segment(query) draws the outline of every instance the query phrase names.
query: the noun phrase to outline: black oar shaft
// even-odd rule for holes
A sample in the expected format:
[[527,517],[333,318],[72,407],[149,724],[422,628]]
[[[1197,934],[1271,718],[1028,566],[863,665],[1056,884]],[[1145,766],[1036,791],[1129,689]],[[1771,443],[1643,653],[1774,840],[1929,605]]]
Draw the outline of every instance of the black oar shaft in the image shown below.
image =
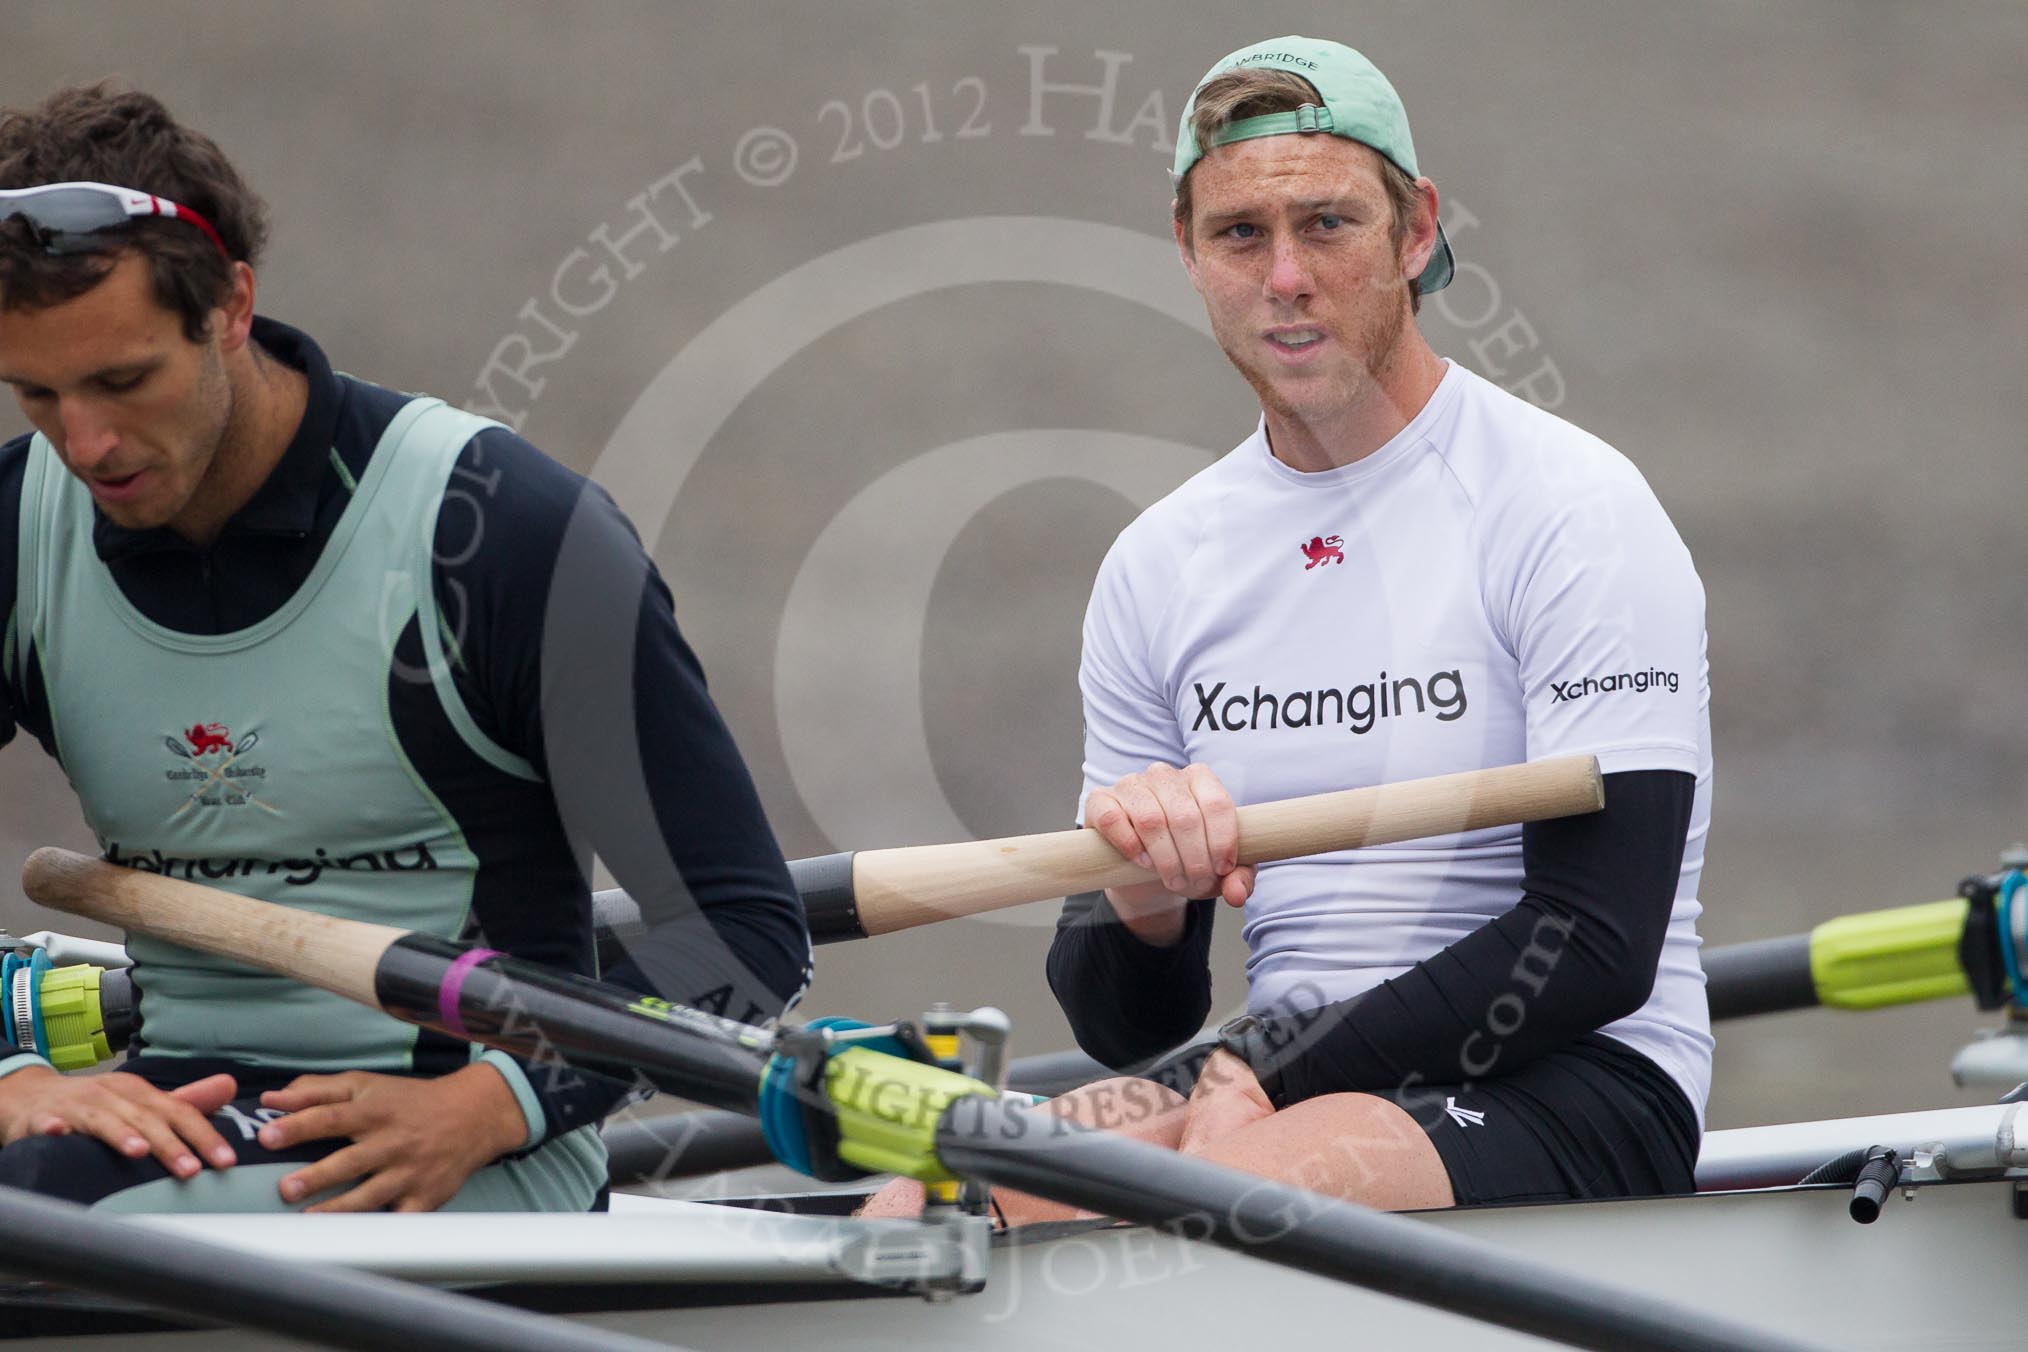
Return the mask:
[[1570,1345],[1616,1352],[1805,1352],[1811,1345],[1733,1324],[1692,1308],[1607,1286],[1411,1220],[1379,1213],[1107,1133],[1075,1128],[1004,1101],[969,1096],[952,1105],[937,1125],[937,1154],[947,1168],[1095,1212],[1154,1225],[1290,1266]]
[[616,1188],[675,1180],[776,1163],[758,1122],[749,1117],[726,1111],[702,1110],[609,1121],[601,1133],[607,1153],[608,1181]]
[[1711,1019],[1721,1020],[1814,1007],[1820,1003],[1811,965],[1811,935],[1807,933],[1707,949],[1703,955]]
[[207,1323],[222,1321],[327,1346],[374,1352],[397,1347],[416,1352],[667,1352],[668,1346],[365,1273],[280,1261],[95,1214],[75,1204],[0,1186],[0,1229],[11,1237],[0,1265],[10,1273],[136,1301]]
[[382,1008],[394,1016],[532,1059],[538,1071],[575,1067],[632,1084],[639,1080],[696,1102],[753,1116],[765,1055],[755,1030],[577,976],[500,955],[479,958],[462,946],[412,933],[387,947],[374,971],[375,995]]

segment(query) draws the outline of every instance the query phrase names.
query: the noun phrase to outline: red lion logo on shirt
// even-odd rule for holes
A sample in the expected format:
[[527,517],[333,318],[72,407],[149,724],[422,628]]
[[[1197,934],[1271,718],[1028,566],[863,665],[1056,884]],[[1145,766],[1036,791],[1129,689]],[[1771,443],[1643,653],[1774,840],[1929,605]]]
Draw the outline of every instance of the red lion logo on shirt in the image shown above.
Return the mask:
[[184,734],[191,746],[193,755],[202,755],[215,751],[233,752],[233,748],[228,729],[220,723],[195,724]]
[[1328,537],[1313,537],[1310,541],[1298,546],[1306,558],[1305,571],[1334,562],[1342,564],[1344,560],[1342,549],[1343,540],[1341,536],[1335,535]]

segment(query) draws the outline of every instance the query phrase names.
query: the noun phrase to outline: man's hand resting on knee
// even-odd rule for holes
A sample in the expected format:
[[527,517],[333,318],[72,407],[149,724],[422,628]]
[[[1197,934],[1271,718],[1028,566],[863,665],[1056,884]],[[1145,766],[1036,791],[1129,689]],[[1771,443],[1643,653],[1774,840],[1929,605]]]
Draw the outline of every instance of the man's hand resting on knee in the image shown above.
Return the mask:
[[353,1143],[283,1178],[278,1185],[284,1201],[292,1203],[338,1185],[357,1181],[357,1186],[307,1209],[311,1211],[432,1211],[453,1197],[473,1173],[523,1145],[529,1133],[521,1109],[501,1074],[488,1064],[475,1064],[433,1080],[351,1071],[335,1075],[302,1075],[283,1089],[262,1094],[262,1105],[289,1113],[263,1126],[258,1139],[265,1148],[278,1151],[306,1141],[347,1137]]
[[77,1133],[94,1137],[129,1159],[142,1159],[152,1154],[175,1178],[193,1178],[206,1164],[223,1170],[236,1162],[237,1154],[207,1119],[236,1095],[236,1083],[231,1075],[217,1074],[168,1092],[124,1071],[88,1076],[71,1076],[30,1064],[0,1080],[0,1143],[8,1144],[35,1135],[59,1136]]

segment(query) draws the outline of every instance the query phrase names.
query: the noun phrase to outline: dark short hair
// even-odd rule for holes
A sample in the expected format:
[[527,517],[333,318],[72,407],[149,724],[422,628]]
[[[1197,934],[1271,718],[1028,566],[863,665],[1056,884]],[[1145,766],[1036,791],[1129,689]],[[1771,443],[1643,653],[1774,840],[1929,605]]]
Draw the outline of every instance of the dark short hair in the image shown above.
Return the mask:
[[[105,82],[59,90],[33,108],[0,109],[0,188],[23,188],[68,181],[94,181],[150,193],[188,207],[213,222],[230,258],[256,267],[268,235],[267,208],[211,139],[178,123],[158,99],[138,91],[117,91]],[[129,249],[146,258],[157,303],[179,315],[185,336],[194,343],[206,338],[210,313],[223,304],[232,286],[229,264],[202,232],[174,220],[143,218],[112,235],[105,253],[49,255],[36,243],[22,220],[0,222],[0,310],[40,309],[70,301],[98,284]]]
[[[1259,67],[1247,67],[1222,74],[1206,82],[1196,93],[1191,115],[1191,130],[1201,147],[1215,146],[1219,135],[1237,121],[1266,114],[1293,111],[1307,104],[1322,106],[1323,97],[1309,81],[1294,73]],[[1397,252],[1405,236],[1408,221],[1420,202],[1415,179],[1384,155],[1376,153],[1393,217],[1389,233]],[[1175,188],[1172,213],[1189,241],[1193,206],[1191,176],[1196,167],[1194,163]],[[1420,277],[1407,280],[1412,312],[1419,312],[1421,293]]]

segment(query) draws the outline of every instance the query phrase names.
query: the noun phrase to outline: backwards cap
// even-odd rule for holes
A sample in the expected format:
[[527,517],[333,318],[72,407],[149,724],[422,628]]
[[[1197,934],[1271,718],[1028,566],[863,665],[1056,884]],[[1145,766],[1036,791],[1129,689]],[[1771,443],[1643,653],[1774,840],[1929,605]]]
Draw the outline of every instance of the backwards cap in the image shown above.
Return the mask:
[[[1365,56],[1340,43],[1291,35],[1250,46],[1223,57],[1199,81],[1183,111],[1171,181],[1177,185],[1204,153],[1191,129],[1198,93],[1216,77],[1241,68],[1264,68],[1290,72],[1310,82],[1324,102],[1321,107],[1309,103],[1294,111],[1267,114],[1235,121],[1216,136],[1217,146],[1272,135],[1331,133],[1371,147],[1412,178],[1420,176],[1404,106],[1390,82]],[[1419,280],[1422,293],[1438,291],[1452,280],[1456,266],[1451,246],[1439,222],[1436,245]]]

